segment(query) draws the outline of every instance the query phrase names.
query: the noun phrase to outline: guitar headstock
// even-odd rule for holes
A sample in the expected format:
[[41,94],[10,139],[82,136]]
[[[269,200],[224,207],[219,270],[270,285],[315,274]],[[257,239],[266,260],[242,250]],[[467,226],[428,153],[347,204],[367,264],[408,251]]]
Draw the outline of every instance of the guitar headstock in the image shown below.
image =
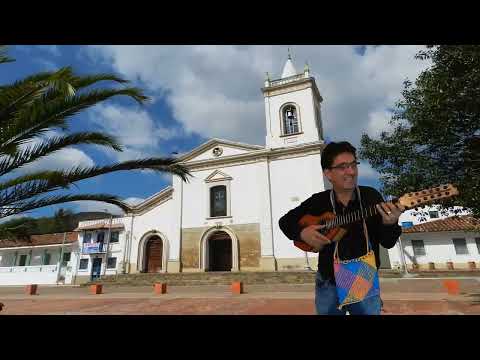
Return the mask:
[[438,186],[416,192],[407,193],[399,198],[398,201],[401,205],[408,209],[422,206],[425,204],[458,195],[459,193],[457,188],[451,184],[447,184]]

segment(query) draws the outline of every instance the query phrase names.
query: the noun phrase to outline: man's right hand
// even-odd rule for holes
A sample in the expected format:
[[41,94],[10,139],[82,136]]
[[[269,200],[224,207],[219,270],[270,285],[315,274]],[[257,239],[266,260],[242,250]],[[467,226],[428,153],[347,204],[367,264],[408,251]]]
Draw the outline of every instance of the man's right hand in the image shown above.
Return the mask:
[[328,238],[321,234],[318,230],[324,228],[324,225],[310,225],[305,228],[301,231],[300,236],[302,240],[313,248],[315,253],[319,251],[326,245],[332,243]]

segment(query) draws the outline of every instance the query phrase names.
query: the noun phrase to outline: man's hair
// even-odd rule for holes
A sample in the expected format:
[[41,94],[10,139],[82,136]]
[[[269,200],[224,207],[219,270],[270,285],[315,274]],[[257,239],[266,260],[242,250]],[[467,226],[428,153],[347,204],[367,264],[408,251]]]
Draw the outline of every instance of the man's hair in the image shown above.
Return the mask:
[[343,141],[341,142],[330,142],[324,149],[321,155],[321,165],[323,170],[328,169],[332,166],[335,157],[342,153],[351,153],[356,159],[356,148],[352,146],[349,142]]

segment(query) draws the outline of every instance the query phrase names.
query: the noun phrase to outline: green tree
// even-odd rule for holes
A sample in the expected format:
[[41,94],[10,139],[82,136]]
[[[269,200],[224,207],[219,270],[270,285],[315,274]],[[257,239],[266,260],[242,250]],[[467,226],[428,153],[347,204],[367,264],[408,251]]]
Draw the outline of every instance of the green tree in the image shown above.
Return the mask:
[[[179,176],[186,182],[190,174],[187,168],[181,164],[174,158],[151,158],[128,161],[101,166],[85,167],[73,166],[69,169],[54,171],[39,171],[19,175],[17,170],[60,150],[76,145],[93,144],[122,152],[122,147],[115,138],[109,135],[96,132],[69,132],[69,121],[75,120],[74,115],[95,105],[119,96],[127,96],[142,105],[148,99],[139,88],[124,86],[129,82],[111,74],[76,75],[69,66],[56,71],[37,73],[11,84],[0,85],[0,218],[55,204],[84,200],[100,201],[117,205],[127,212],[131,207],[116,196],[107,194],[74,194],[64,193],[74,184],[82,180],[117,171],[140,169],[149,169]],[[0,47],[0,65],[13,61],[6,56],[5,47]],[[45,133],[51,129],[60,130],[62,135],[44,138]],[[109,87],[102,87],[98,84],[105,81],[123,85],[119,88]]]
[[414,84],[409,81],[405,81],[401,100],[396,104],[391,121],[392,128],[391,132],[381,132],[379,139],[373,139],[366,134],[362,135],[359,156],[368,161],[381,175],[382,192],[397,196],[407,192],[446,183],[453,183],[460,192],[459,196],[444,202],[443,211],[455,205],[471,209],[475,217],[480,217],[480,46],[475,45],[463,46],[430,45],[417,54],[416,58],[422,61],[431,61],[431,65],[419,75]]

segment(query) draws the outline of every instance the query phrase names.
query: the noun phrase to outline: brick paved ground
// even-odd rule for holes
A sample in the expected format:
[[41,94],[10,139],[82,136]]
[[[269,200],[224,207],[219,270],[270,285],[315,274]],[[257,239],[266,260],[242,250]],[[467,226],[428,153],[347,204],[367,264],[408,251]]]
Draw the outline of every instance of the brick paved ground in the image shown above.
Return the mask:
[[[38,295],[33,296],[25,295],[23,287],[0,287],[0,301],[5,305],[0,315],[31,314],[127,314],[131,315],[158,314],[176,315],[181,314],[217,314],[226,314],[302,315],[314,314],[313,293],[313,284],[296,285],[245,285],[245,294],[237,295],[231,294],[229,286],[220,285],[214,286],[169,286],[165,295],[154,295],[152,287],[141,286],[133,287],[125,287],[105,286],[103,295],[91,295],[88,288],[63,286],[59,287],[39,286]],[[480,278],[460,278],[460,294],[450,296],[442,285],[442,279],[382,279],[381,284],[385,315],[409,314],[480,314]]]

